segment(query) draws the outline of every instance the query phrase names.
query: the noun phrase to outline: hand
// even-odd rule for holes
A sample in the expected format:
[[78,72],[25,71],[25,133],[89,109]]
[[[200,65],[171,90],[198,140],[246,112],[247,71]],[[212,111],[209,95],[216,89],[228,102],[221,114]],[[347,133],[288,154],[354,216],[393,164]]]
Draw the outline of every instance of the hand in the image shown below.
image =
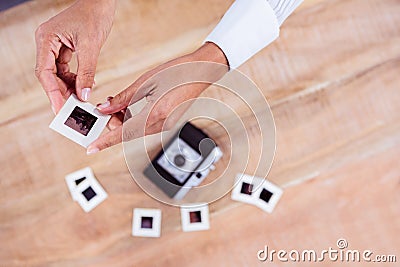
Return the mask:
[[[197,98],[211,83],[216,81],[222,77],[228,70],[228,63],[224,54],[220,48],[212,43],[206,43],[201,48],[190,54],[178,58],[163,64],[145,73],[129,87],[112,98],[110,97],[105,103],[98,105],[98,109],[105,114],[113,114],[108,126],[111,131],[101,136],[88,147],[87,153],[92,154],[111,146],[122,142],[122,121],[128,106],[145,97],[147,103],[141,112],[124,122],[130,131],[124,131],[124,140],[129,140],[141,137],[145,135],[157,133],[170,126],[178,120],[188,106],[173,114],[173,118],[169,117],[176,107],[188,100]],[[181,78],[189,77],[190,82],[176,87],[176,80]],[[196,62],[201,61],[214,62],[219,64],[191,64],[188,69],[183,63]],[[207,83],[193,83],[200,80],[203,81],[210,81]],[[171,125],[164,125],[165,122]]]
[[[54,113],[57,113],[71,93],[76,93],[79,99],[83,101],[87,101],[90,95],[90,91],[93,86],[97,60],[102,46],[110,32],[114,16],[115,8],[115,0],[79,0],[71,6],[38,27],[36,34],[37,55],[35,72],[49,99]],[[70,71],[69,63],[75,51],[77,58],[78,66],[76,74]]]

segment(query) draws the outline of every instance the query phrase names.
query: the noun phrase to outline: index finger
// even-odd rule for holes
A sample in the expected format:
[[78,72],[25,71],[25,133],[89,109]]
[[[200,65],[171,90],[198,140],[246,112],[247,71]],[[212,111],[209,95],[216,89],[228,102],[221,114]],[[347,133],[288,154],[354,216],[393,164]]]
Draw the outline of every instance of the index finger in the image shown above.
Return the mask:
[[37,52],[35,73],[47,95],[49,99],[53,109],[55,113],[60,110],[64,103],[64,99],[59,87],[56,74],[57,73],[56,62],[60,49],[62,45],[60,39],[56,36],[49,36],[38,31],[36,35]]

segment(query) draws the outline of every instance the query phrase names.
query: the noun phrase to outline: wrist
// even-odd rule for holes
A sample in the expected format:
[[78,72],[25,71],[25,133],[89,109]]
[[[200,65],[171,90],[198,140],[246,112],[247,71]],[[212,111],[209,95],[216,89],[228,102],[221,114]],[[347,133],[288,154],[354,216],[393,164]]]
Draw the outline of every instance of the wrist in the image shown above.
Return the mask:
[[227,59],[223,51],[214,43],[210,42],[206,42],[198,49],[194,52],[192,53],[196,60],[201,61],[213,62],[229,66]]

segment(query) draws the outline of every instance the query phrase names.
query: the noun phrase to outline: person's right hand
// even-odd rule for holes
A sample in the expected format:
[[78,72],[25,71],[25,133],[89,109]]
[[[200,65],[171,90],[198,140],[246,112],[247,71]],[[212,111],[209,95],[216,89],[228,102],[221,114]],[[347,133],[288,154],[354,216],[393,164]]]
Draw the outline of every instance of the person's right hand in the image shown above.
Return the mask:
[[[113,21],[115,10],[116,0],[78,0],[73,5],[68,8],[39,26],[35,33],[37,49],[37,56],[35,73],[43,87],[50,101],[54,113],[58,113],[65,101],[72,93],[76,93],[79,99],[83,101],[87,101],[94,83],[94,79],[97,61],[101,48],[109,34]],[[78,67],[76,73],[70,71],[69,64],[74,52],[77,56]]]

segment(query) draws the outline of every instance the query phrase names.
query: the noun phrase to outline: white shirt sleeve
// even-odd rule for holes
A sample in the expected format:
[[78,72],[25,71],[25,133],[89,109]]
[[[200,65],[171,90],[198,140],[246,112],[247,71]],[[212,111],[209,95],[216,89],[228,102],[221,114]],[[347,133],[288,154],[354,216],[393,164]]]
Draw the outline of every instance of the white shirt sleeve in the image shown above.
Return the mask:
[[218,24],[205,40],[205,42],[211,42],[216,44],[224,53],[231,69],[235,69],[272,42],[279,36],[279,28],[281,24],[294,10],[303,0],[236,0],[231,6]]
[[293,11],[304,1],[302,0],[267,0],[270,5],[273,9],[280,25],[286,20],[289,15],[293,13]]

